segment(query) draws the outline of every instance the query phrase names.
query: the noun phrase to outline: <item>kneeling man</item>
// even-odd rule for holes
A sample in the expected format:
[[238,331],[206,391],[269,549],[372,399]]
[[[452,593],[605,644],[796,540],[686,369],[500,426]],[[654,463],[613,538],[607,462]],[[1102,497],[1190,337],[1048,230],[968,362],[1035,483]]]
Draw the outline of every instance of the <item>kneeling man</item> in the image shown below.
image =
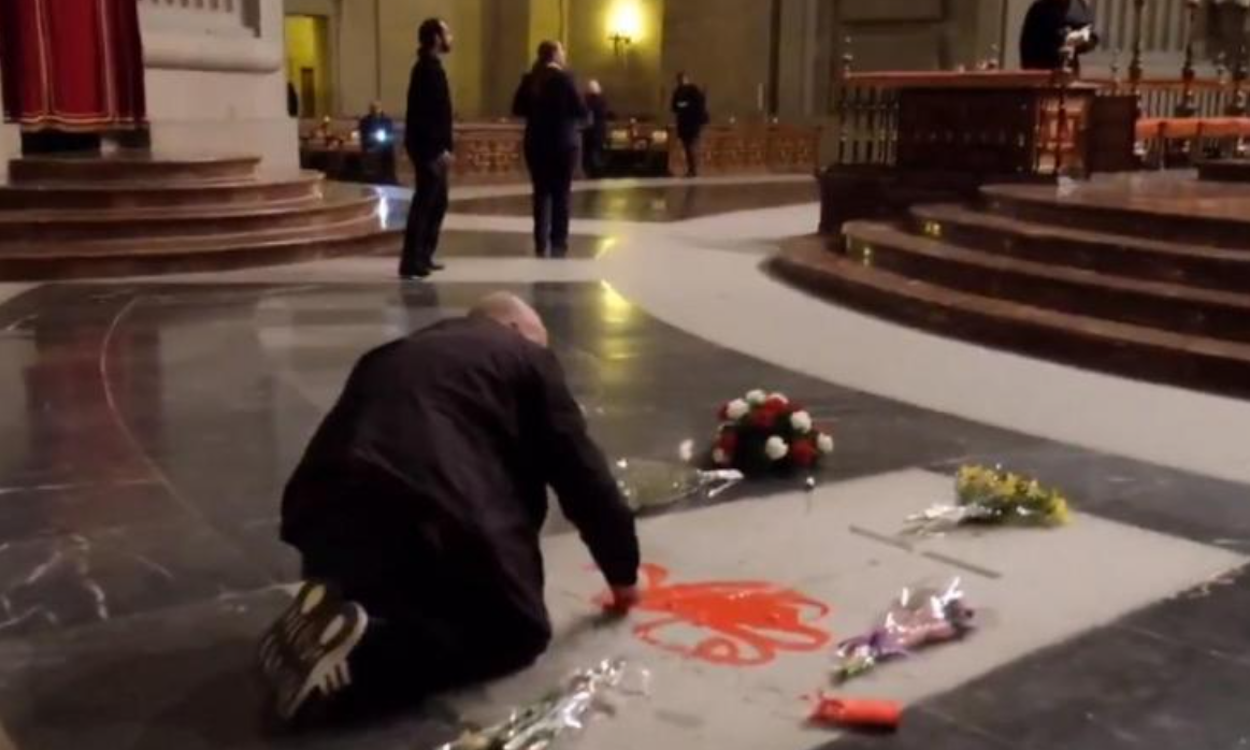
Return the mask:
[[369,693],[413,697],[510,673],[531,664],[549,644],[551,629],[543,597],[543,565],[538,538],[547,514],[547,486],[554,487],[565,515],[579,531],[623,610],[634,604],[639,554],[634,522],[566,384],[561,367],[547,347],[547,332],[537,313],[514,295],[494,294],[481,301],[467,317],[444,321],[366,354],[355,367],[338,402],[318,430],[287,487],[283,501],[282,538],[301,552],[307,584],[262,640],[259,660],[273,686],[279,715],[292,719],[310,698],[331,698],[350,686]]

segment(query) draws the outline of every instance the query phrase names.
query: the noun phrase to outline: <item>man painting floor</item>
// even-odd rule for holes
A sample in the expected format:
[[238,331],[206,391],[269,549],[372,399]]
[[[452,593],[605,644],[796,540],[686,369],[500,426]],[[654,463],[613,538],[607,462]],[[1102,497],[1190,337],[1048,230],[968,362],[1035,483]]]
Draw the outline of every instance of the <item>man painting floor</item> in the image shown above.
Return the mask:
[[440,323],[366,354],[356,366],[336,406],[319,428],[285,492],[282,537],[301,551],[308,584],[261,642],[261,664],[272,682],[280,715],[291,719],[309,698],[336,696],[351,684],[384,700],[411,697],[512,672],[529,665],[548,645],[552,631],[543,597],[543,566],[538,541],[547,512],[547,485],[555,488],[566,516],[577,528],[624,610],[634,603],[639,554],[634,522],[568,388],[537,313],[511,294],[484,298],[467,317]]

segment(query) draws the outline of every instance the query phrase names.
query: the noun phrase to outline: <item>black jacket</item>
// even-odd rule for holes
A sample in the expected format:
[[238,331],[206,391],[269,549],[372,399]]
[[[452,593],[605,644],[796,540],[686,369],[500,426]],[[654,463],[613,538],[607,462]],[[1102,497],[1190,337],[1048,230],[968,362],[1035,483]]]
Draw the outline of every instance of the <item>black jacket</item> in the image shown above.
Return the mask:
[[709,119],[705,96],[700,88],[692,84],[685,84],[677,87],[674,91],[671,103],[671,109],[676,118],[678,133],[683,137],[697,136]]
[[589,116],[589,112],[573,78],[568,72],[556,67],[543,67],[524,76],[514,95],[512,108],[514,116],[526,119],[525,143],[528,150],[540,153],[556,153],[578,148],[580,143],[579,132]]
[[282,538],[313,559],[338,559],[337,569],[305,572],[392,587],[432,600],[423,603],[454,621],[455,591],[489,602],[515,625],[540,638],[550,634],[543,594],[544,574],[538,539],[548,510],[547,485],[554,487],[566,517],[575,525],[609,583],[626,586],[636,582],[639,554],[634,522],[603,456],[589,436],[581,410],[569,392],[556,356],[494,321],[462,318],[440,323],[366,354],[352,371],[342,395],[313,438],[283,497]]
[[[1094,24],[1094,17],[1092,11],[1084,0],[1035,0],[1028,12],[1021,31],[1020,44],[1021,67],[1027,70],[1057,70],[1063,65],[1062,49],[1069,33]],[[1091,44],[1077,50],[1079,54],[1090,50],[1098,41],[1095,35]]]
[[606,98],[601,94],[589,94],[584,98],[588,113],[588,118],[585,137],[596,144],[602,145],[606,140],[608,132],[608,121],[610,116]]
[[432,161],[445,152],[454,151],[453,124],[453,112],[450,89],[446,73],[438,55],[422,51],[412,70],[408,92],[405,138],[406,149],[413,160],[424,163]]

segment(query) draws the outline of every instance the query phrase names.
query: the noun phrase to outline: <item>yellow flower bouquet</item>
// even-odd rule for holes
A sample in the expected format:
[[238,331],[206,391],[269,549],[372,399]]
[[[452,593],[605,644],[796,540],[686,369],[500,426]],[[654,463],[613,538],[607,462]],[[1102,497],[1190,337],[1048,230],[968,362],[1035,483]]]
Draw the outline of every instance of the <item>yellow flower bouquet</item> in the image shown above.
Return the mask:
[[956,505],[936,505],[907,519],[914,531],[931,533],[955,526],[975,524],[994,525],[1012,524],[1029,526],[1052,527],[1064,525],[1071,520],[1067,499],[1059,490],[1043,486],[1035,479],[996,468],[974,465],[961,466],[956,478]]

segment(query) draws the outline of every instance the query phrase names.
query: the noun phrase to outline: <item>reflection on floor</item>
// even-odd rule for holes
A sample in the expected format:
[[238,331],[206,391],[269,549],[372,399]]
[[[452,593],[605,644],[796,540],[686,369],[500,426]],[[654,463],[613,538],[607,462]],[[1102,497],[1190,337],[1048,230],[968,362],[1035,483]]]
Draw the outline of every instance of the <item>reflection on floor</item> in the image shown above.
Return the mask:
[[[17,747],[50,750],[92,748],[258,748],[277,743],[259,720],[259,697],[247,670],[253,638],[286,596],[276,587],[296,579],[296,560],[276,539],[277,497],[305,442],[356,357],[370,346],[466,308],[486,288],[469,285],[132,285],[42,286],[0,306],[0,670],[0,722]],[[605,285],[542,283],[516,288],[545,315],[570,381],[610,456],[672,458],[681,440],[706,436],[718,401],[759,385],[788,392],[838,428],[840,452],[821,478],[822,489],[805,500],[785,484],[740,488],[725,500],[729,509],[777,500],[821,503],[821,514],[858,518],[841,482],[859,478],[898,502],[890,473],[920,469],[947,475],[963,461],[1004,462],[1066,488],[1084,513],[1197,543],[1216,560],[1223,549],[1250,554],[1250,508],[1245,505],[1246,488],[1048,442],[895,403],[794,374],[693,338],[654,320]],[[842,746],[989,748],[1232,747],[1241,735],[1240,695],[1250,688],[1250,581],[1236,576],[1184,598],[1165,602],[1037,654],[918,706],[897,739],[838,739]],[[342,732],[293,739],[300,748],[424,748],[453,732],[443,710]],[[839,583],[860,605],[846,622],[868,620],[887,596],[890,566],[878,563],[873,584]],[[1046,630],[1002,611],[994,627],[1023,638]],[[723,539],[729,551],[755,533],[752,525],[727,519]],[[1088,613],[1077,598],[1042,609],[1081,624]],[[824,672],[823,654],[809,663],[813,676]],[[1173,563],[1167,544],[1153,564]],[[927,504],[932,498],[906,496],[906,504]],[[805,734],[808,747],[822,743],[821,735]],[[646,743],[665,750],[663,734]]]
[[[572,195],[571,214],[572,218],[616,221],[671,222],[749,209],[759,209],[818,201],[818,191],[814,180],[751,184],[682,184],[634,188],[626,190],[599,190],[576,192]],[[452,211],[456,213],[503,216],[530,216],[531,202],[528,195],[490,198],[473,198],[453,201]]]

